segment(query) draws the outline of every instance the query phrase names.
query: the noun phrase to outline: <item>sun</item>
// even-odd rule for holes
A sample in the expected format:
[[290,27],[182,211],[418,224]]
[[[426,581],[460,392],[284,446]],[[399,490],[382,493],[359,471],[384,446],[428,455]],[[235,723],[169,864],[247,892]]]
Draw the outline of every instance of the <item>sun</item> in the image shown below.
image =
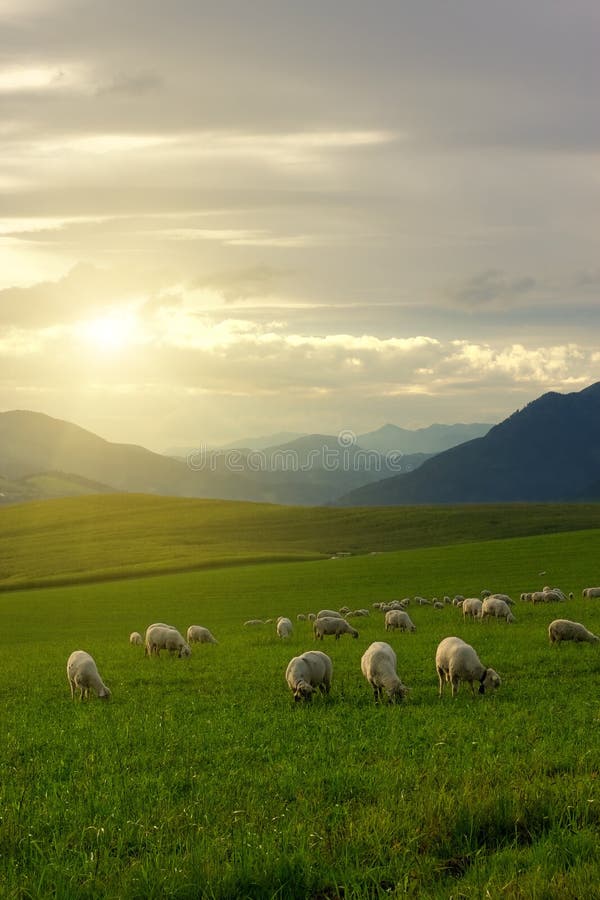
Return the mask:
[[84,341],[89,345],[100,351],[111,353],[120,352],[134,342],[136,331],[136,321],[134,315],[129,314],[111,314],[93,319],[81,324],[79,331]]

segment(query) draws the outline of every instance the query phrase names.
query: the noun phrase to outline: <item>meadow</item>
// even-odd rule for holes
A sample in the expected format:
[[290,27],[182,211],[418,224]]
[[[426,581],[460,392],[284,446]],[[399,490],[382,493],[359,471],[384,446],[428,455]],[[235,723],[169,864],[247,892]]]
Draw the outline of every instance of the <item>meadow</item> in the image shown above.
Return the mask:
[[[600,634],[600,601],[581,601],[581,587],[599,583],[600,530],[589,529],[424,547],[338,559],[211,567],[169,575],[126,579],[2,593],[0,597],[0,695],[3,738],[0,747],[0,895],[4,898],[345,898],[593,898],[600,882],[600,646],[547,644],[547,624],[558,616],[574,618]],[[297,614],[346,604],[354,608],[405,595],[478,594],[484,587],[517,596],[546,582],[576,593],[574,601],[545,607],[515,603],[516,624],[464,622],[456,608],[410,607],[416,634],[385,633],[381,613],[353,621],[361,635],[318,644],[334,660],[332,695],[295,705],[283,677],[289,658],[315,646],[309,623],[296,621]],[[496,694],[482,697],[463,687],[456,698],[438,697],[434,658],[438,641],[451,633],[465,638],[504,679]],[[184,631],[190,623],[209,626],[220,644],[195,646],[190,660],[144,658],[143,648],[128,645],[128,635],[154,621],[169,621]],[[397,652],[399,673],[412,692],[403,704],[376,706],[360,671],[360,656],[372,640],[387,640]],[[71,702],[65,671],[67,655],[80,647],[92,653],[113,695],[111,702]],[[244,629],[245,619],[282,615],[295,620],[294,635],[285,643],[276,637],[274,624]]]

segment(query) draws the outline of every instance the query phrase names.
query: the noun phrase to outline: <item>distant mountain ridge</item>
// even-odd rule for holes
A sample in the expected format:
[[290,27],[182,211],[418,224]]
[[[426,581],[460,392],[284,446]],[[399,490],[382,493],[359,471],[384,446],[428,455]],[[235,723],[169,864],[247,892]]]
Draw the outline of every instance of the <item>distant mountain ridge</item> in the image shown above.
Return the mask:
[[440,453],[428,460],[414,472],[389,478],[353,491],[339,499],[341,505],[380,505],[442,503],[559,501],[592,499],[597,496],[600,479],[600,381],[580,391],[563,395],[555,392],[546,393],[492,428],[487,434]]
[[[97,492],[118,491],[219,499],[232,499],[306,505],[321,505],[334,502],[340,495],[387,474],[379,455],[368,454],[362,459],[357,448],[351,447],[344,456],[335,437],[299,438],[295,449],[287,445],[271,448],[274,465],[265,451],[198,451],[184,460],[167,457],[136,445],[112,443],[72,423],[27,410],[14,410],[0,414],[0,502],[5,503],[91,491],[97,484]],[[323,451],[325,440],[339,450],[339,457],[331,464]],[[419,464],[423,458],[416,456],[409,460],[402,459],[402,471]]]
[[383,453],[390,451],[397,451],[405,454],[416,453],[435,454],[472,439],[485,435],[493,425],[489,423],[458,423],[450,425],[440,424],[433,424],[426,427],[413,430],[406,429],[392,424],[387,424],[374,431],[358,435],[356,439],[358,444],[363,448],[376,450]]

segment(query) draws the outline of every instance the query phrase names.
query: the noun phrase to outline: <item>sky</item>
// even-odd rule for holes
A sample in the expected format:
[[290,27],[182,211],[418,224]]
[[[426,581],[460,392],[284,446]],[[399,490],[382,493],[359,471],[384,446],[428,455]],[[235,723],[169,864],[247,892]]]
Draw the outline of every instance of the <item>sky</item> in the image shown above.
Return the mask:
[[227,443],[237,438],[285,430],[303,432],[368,431],[389,422],[411,429],[442,422],[497,422],[548,390],[576,391],[600,379],[600,121],[598,110],[600,7],[594,0],[502,0],[375,0],[218,0],[0,0],[0,409],[32,409],[75,422],[109,439],[157,448]]

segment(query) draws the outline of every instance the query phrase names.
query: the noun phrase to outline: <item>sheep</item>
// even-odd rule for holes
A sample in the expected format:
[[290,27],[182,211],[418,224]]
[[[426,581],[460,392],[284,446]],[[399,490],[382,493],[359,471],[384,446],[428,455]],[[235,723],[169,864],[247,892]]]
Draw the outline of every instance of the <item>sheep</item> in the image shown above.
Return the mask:
[[494,593],[490,595],[490,598],[497,598],[503,600],[507,605],[512,606],[514,605],[514,601],[509,595],[502,593]]
[[298,613],[296,617],[297,619],[297,621],[306,621],[306,615],[302,613]]
[[483,603],[479,598],[474,597],[470,597],[463,600],[461,605],[463,617],[463,621],[469,617],[473,619],[481,619]]
[[433,602],[433,608],[437,610],[440,610],[444,608],[444,604],[442,601],[436,600],[438,601]]
[[532,596],[533,592],[524,592],[520,594],[520,600],[523,602],[532,602]]
[[103,683],[94,660],[90,654],[82,650],[76,650],[69,655],[66,668],[72,699],[75,699],[75,690],[79,689],[80,695],[79,700],[90,699],[90,689],[94,690],[99,699],[109,700],[111,696],[109,688]]
[[550,623],[548,630],[549,640],[551,644],[567,641],[596,643],[600,642],[600,637],[589,631],[585,626],[580,623],[564,619],[557,619]]
[[351,611],[349,606],[344,605],[338,609],[339,613],[343,616],[347,615],[350,611]]
[[295,703],[302,700],[310,701],[314,692],[318,688],[327,695],[330,691],[332,676],[332,662],[329,656],[321,651],[307,651],[299,656],[292,658],[287,667],[285,675],[289,688],[293,692]]
[[314,622],[316,619],[316,614],[312,613],[308,613],[307,617],[308,621]]
[[218,644],[218,641],[214,637],[208,628],[196,625],[190,625],[187,630],[186,637],[188,644],[197,643],[209,643]]
[[317,619],[324,618],[338,618],[342,619],[343,617],[339,612],[334,610],[322,609],[317,613],[316,617]]
[[452,605],[457,606],[465,600],[465,599],[464,595],[456,594],[452,600]]
[[354,638],[358,638],[359,634],[344,618],[324,617],[322,618],[317,618],[313,625],[313,631],[315,640],[319,639],[323,640],[324,635],[334,635],[337,641],[342,634],[351,634]]
[[582,590],[582,597],[586,599],[592,599],[600,597],[600,587],[589,587]]
[[491,595],[492,592],[486,589],[482,589],[480,593],[480,596],[482,600]]
[[533,604],[541,602],[562,602],[563,598],[561,598],[560,594],[550,588],[549,590],[537,591],[532,592],[531,597],[531,601]]
[[386,605],[391,609],[401,609],[405,606],[404,605],[403,601],[399,599],[393,599]]
[[168,626],[161,623],[155,623],[147,628],[145,638],[145,654],[149,656],[155,655],[159,656],[161,650],[166,650],[171,654],[176,651],[178,658],[189,658],[191,655],[191,649],[177,629],[172,626]]
[[292,623],[290,619],[286,617],[278,617],[276,628],[277,634],[281,639],[291,636],[293,631],[293,627]]
[[346,618],[355,617],[364,617],[370,615],[369,611],[364,609],[357,609],[346,614]]
[[492,616],[496,618],[504,618],[507,624],[516,622],[516,620],[510,609],[510,607],[504,600],[497,596],[491,596],[488,597],[483,601],[481,615],[482,620]]
[[361,658],[361,671],[373,689],[375,702],[379,703],[384,690],[390,702],[400,702],[410,690],[402,682],[396,671],[397,661],[396,654],[390,645],[386,642],[376,641],[369,646]]
[[414,597],[414,601],[417,605],[422,606],[427,605],[431,605],[431,601],[425,598],[418,596]]
[[140,633],[135,631],[130,634],[129,639],[129,643],[133,645],[143,645],[143,639]]
[[458,637],[447,637],[440,642],[437,649],[435,663],[439,681],[439,694],[441,698],[445,682],[451,682],[452,697],[457,696],[460,680],[469,682],[474,694],[474,682],[479,681],[479,693],[484,694],[486,689],[497,689],[501,683],[500,677],[493,669],[484,667],[480,661],[474,648]]
[[254,626],[266,624],[265,623],[262,619],[258,619],[254,618],[256,619],[251,619],[247,620],[244,622],[244,626]]
[[397,628],[402,631],[416,632],[416,627],[410,618],[407,612],[403,610],[389,610],[385,616],[385,627],[386,631],[394,630]]

